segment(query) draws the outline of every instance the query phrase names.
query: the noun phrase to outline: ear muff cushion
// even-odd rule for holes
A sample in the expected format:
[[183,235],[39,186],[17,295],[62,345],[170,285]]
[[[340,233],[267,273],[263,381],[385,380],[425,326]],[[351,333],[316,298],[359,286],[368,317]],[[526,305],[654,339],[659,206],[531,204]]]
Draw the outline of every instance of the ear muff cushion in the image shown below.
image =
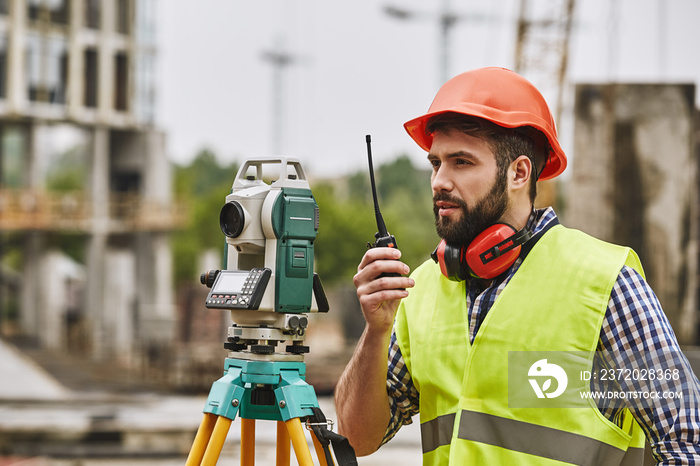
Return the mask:
[[[513,227],[507,224],[500,223],[493,225],[486,229],[475,238],[466,250],[465,257],[468,266],[473,274],[484,279],[490,279],[498,276],[510,267],[518,257],[521,249],[520,245],[503,254],[494,256],[489,250],[493,249],[500,243],[514,235],[516,231]],[[500,248],[503,250],[511,245],[507,243]]]
[[462,266],[463,262],[461,257],[463,253],[463,249],[447,243],[443,240],[442,240],[435,251],[436,257],[434,258],[439,265],[442,274],[447,278],[454,281],[459,281],[467,279],[467,272],[466,268]]

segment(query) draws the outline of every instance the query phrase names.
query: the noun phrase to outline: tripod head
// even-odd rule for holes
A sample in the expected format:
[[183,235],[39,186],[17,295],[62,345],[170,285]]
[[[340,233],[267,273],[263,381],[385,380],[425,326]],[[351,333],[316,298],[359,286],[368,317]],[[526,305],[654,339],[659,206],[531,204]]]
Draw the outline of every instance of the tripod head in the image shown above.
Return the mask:
[[229,332],[226,348],[252,359],[274,359],[275,347],[281,341],[293,342],[281,357],[292,355],[299,359],[309,348],[303,345],[308,324],[307,312],[328,312],[329,306],[318,275],[313,272],[314,243],[319,227],[319,210],[299,160],[289,157],[265,157],[246,160],[238,172],[220,213],[220,227],[226,238],[224,269],[206,271],[201,277],[201,282],[211,288],[205,303],[207,308],[229,310],[234,323]]

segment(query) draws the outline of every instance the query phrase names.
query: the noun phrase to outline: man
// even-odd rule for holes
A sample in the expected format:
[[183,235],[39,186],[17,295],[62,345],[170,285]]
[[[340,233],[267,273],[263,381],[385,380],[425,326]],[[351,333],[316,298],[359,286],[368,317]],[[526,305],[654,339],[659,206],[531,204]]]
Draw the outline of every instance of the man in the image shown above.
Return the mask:
[[[644,438],[649,439],[655,459],[666,464],[700,464],[699,386],[654,295],[645,280],[635,252],[562,227],[552,209],[534,210],[535,181],[553,178],[565,170],[567,160],[558,142],[553,119],[541,94],[521,76],[501,68],[484,68],[457,75],[440,89],[427,114],[406,123],[407,132],[429,155],[437,232],[443,240],[430,260],[409,276],[398,249],[370,248],[360,263],[354,281],[367,326],[335,393],[340,429],[361,456],[374,452],[419,411],[424,464],[612,464],[642,464]],[[597,391],[615,388],[616,400],[552,405],[520,405],[508,377],[520,368],[515,361],[534,352],[572,356],[581,380],[558,378],[556,392],[541,369],[555,367],[545,359],[528,361],[524,376],[531,376],[532,398],[547,404],[568,387],[578,394],[585,385]],[[641,359],[647,374],[658,369],[661,378],[617,377],[625,369],[640,375]],[[643,393],[664,394],[681,389],[681,399],[644,398]],[[641,395],[645,402],[635,401],[631,394]]]

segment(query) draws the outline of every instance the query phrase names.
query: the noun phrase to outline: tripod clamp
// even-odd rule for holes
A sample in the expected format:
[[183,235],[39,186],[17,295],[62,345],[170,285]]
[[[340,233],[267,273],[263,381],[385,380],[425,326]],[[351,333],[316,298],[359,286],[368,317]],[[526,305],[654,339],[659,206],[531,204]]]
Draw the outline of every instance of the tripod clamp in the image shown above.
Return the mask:
[[298,417],[304,418],[313,414],[310,408],[319,406],[313,387],[305,383],[305,364],[297,362],[254,361],[226,358],[224,376],[213,383],[204,411],[233,420],[240,411],[241,417],[252,419],[277,420],[284,421]]
[[307,418],[305,425],[306,429],[310,431],[313,431],[315,427],[318,427],[325,426],[326,429],[332,432],[333,430],[334,422],[332,419],[328,419],[327,418],[325,422],[310,422],[310,418]]

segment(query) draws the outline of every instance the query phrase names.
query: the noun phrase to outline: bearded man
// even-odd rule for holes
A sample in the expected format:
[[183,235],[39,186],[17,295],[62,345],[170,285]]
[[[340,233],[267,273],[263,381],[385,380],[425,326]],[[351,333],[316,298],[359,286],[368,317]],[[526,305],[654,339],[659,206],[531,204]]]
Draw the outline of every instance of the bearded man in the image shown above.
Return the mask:
[[[657,299],[644,278],[637,255],[631,249],[609,244],[560,225],[553,208],[535,210],[536,181],[554,178],[565,170],[566,162],[547,103],[534,86],[516,73],[502,68],[484,68],[457,75],[440,89],[427,113],[404,124],[410,136],[428,153],[437,233],[442,239],[432,258],[411,274],[398,249],[372,248],[363,256],[354,279],[366,326],[354,354],[338,384],[335,397],[340,433],[348,438],[360,457],[374,452],[420,412],[423,464],[481,465],[485,464],[594,465],[643,464],[645,438],[656,460],[665,464],[700,464],[700,385],[688,364]],[[681,398],[637,402],[629,393],[666,393],[673,389],[682,391]],[[633,368],[640,374],[640,359],[648,373],[667,374],[653,380],[615,376]],[[615,400],[592,401],[582,395],[594,391],[616,393]]]

